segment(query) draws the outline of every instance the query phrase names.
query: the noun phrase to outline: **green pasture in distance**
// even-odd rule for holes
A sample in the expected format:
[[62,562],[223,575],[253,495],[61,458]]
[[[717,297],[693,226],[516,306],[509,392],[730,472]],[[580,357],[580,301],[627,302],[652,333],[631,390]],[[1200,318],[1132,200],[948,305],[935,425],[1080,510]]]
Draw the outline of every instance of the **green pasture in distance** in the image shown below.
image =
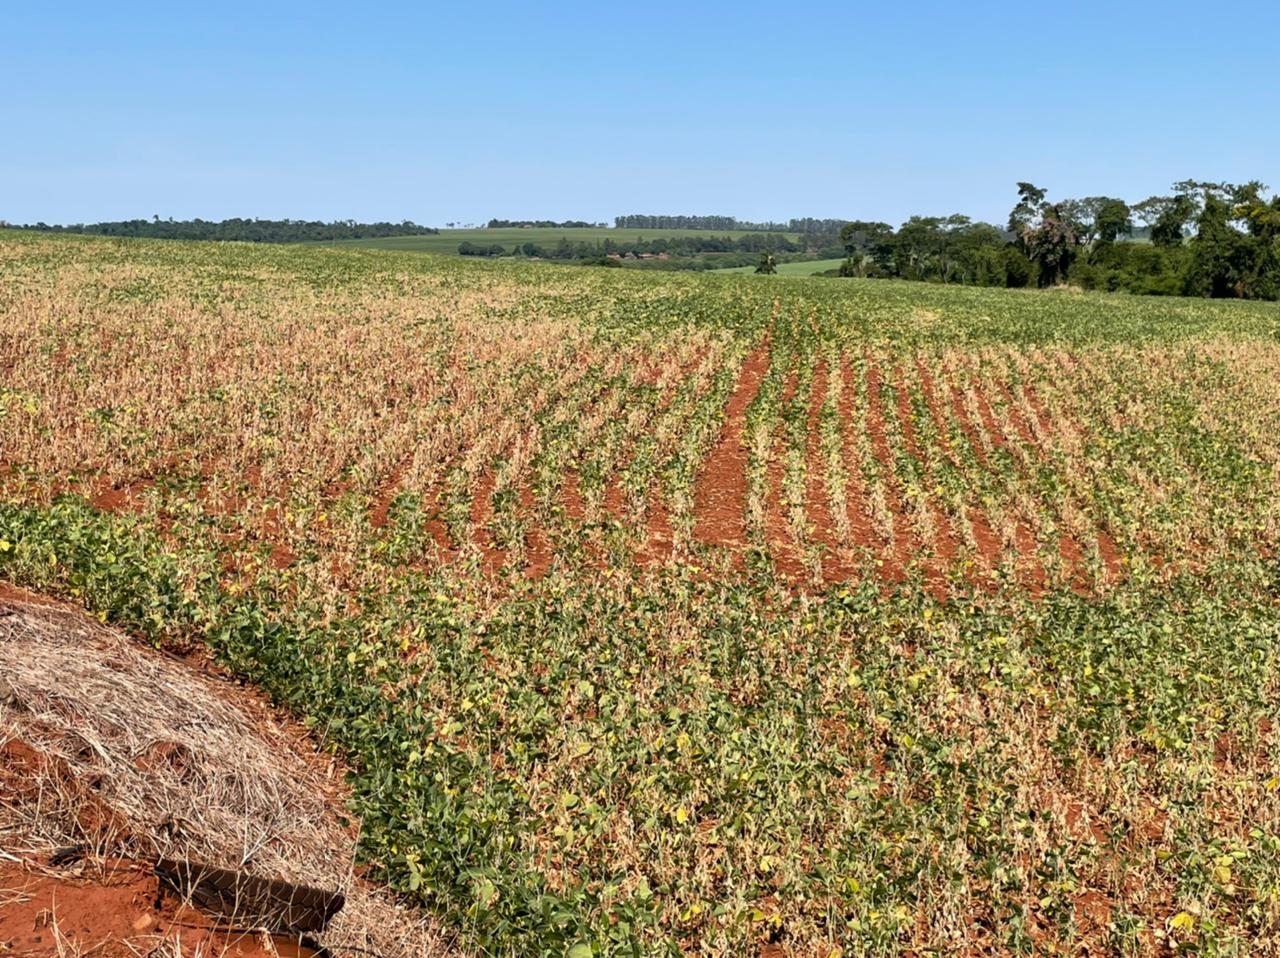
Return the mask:
[[[836,269],[845,261],[841,257],[832,259],[805,260],[777,263],[777,275],[788,276],[812,276],[829,270]],[[737,273],[754,274],[756,266],[743,266],[726,268],[713,271],[719,274],[728,274]]]
[[[743,231],[687,230],[590,228],[517,228],[443,229],[438,234],[336,241],[317,245],[371,248],[456,255],[460,244],[466,240],[477,245],[500,244],[505,248],[530,243],[546,248],[553,247],[562,239],[575,243],[601,243],[608,238],[620,243],[636,240],[675,239],[684,237],[743,236]],[[783,234],[794,240],[798,234]]]

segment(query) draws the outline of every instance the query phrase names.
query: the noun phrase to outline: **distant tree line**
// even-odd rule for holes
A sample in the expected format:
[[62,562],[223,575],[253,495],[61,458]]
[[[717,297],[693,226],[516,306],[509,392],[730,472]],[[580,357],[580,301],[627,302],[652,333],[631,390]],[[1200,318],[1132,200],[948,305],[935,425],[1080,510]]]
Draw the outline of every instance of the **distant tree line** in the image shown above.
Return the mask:
[[266,243],[284,243],[374,238],[413,235],[435,235],[439,230],[406,221],[399,223],[381,222],[366,224],[351,220],[327,222],[296,220],[272,220],[235,218],[218,221],[161,219],[157,215],[150,220],[140,219],[123,221],[65,225],[29,224],[9,228],[106,236],[194,240],[242,241]]
[[[1238,185],[1187,180],[1174,184],[1172,195],[1154,196],[1132,206],[1118,198],[1102,196],[1051,201],[1046,191],[1030,183],[1018,183],[1018,199],[1004,229],[963,216],[913,217],[896,230],[884,223],[857,221],[845,224],[839,235],[847,256],[839,275],[883,277],[990,286],[1050,286],[1067,283],[1085,288],[1146,294],[1268,299],[1280,298],[1280,197],[1267,199],[1268,188],[1257,182]],[[1122,242],[1140,231],[1148,242]]]
[[[459,255],[488,257],[517,256],[559,260],[599,260],[603,258],[654,257],[685,259],[705,254],[747,254],[750,263],[762,253],[812,253],[815,246],[803,240],[798,241],[778,233],[748,233],[737,237],[729,235],[677,236],[648,239],[606,238],[599,242],[573,241],[565,236],[555,244],[523,243],[507,248],[500,244],[464,241],[457,246]],[[831,255],[840,255],[838,241],[834,235],[826,238],[826,248],[837,250]]]
[[741,221],[734,217],[710,215],[700,216],[674,215],[651,215],[634,214],[614,217],[614,227],[621,229],[700,230],[709,231],[784,231],[785,227],[781,224],[772,223],[760,224]]
[[621,229],[640,229],[772,232],[836,235],[848,220],[838,219],[794,218],[785,223],[744,221],[731,216],[683,216],[634,214],[615,217],[614,226]]
[[559,228],[568,229],[591,228],[604,228],[608,225],[603,222],[590,222],[578,220],[555,221],[547,220],[516,220],[492,219],[485,226],[490,229],[511,228]]

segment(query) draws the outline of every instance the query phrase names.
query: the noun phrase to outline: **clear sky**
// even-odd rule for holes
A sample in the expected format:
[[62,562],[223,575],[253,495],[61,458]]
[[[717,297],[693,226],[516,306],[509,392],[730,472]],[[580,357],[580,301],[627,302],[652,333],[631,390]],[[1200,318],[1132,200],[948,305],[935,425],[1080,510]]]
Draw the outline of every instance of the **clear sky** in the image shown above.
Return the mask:
[[66,222],[141,217],[239,216],[481,222],[491,217],[611,220],[618,213],[717,213],[762,220],[811,215],[900,221],[912,213],[964,213],[1001,222],[1015,199],[1014,181],[1030,179],[1057,197],[1108,194],[1136,201],[1184,178],[1280,183],[1280,4],[1151,2],[681,3],[594,2],[297,4],[259,0],[255,3],[0,3],[5,88],[0,98],[0,220]]

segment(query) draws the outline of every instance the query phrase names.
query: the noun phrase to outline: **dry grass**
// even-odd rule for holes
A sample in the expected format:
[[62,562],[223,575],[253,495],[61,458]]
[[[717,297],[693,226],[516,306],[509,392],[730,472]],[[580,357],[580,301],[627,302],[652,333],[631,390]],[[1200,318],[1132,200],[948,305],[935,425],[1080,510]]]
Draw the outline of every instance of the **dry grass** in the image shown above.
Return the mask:
[[352,868],[355,834],[340,818],[343,796],[340,766],[314,748],[298,728],[276,718],[253,695],[182,661],[151,650],[73,610],[18,598],[0,598],[0,745],[11,758],[27,745],[39,758],[21,769],[19,787],[0,790],[0,841],[9,860],[47,855],[52,848],[87,843],[90,856],[185,859],[344,892],[347,903],[320,938],[322,945],[365,947],[387,957],[453,954],[445,935],[427,919],[405,909],[358,879]]

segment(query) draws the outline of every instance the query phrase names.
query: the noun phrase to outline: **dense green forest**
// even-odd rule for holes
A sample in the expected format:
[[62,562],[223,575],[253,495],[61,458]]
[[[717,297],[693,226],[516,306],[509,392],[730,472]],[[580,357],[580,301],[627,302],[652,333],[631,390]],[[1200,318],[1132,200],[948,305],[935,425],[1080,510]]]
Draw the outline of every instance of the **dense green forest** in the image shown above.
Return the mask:
[[13,226],[0,221],[0,225],[10,228],[124,237],[281,243],[342,240],[411,235],[432,235],[438,233],[437,229],[406,221],[399,223],[382,222],[366,224],[349,220],[328,222],[295,220],[270,220],[235,218],[218,221],[161,219],[157,216],[149,220],[144,219],[86,224],[52,225],[42,223]]
[[[1132,206],[1120,199],[1106,196],[1050,201],[1046,191],[1029,183],[1018,183],[1018,199],[1004,229],[963,216],[913,217],[896,230],[880,222],[847,222],[839,235],[848,256],[839,273],[846,276],[889,277],[984,286],[1072,285],[1084,288],[1158,295],[1180,295],[1222,298],[1275,299],[1280,295],[1280,197],[1267,199],[1268,188],[1257,182],[1238,185],[1187,180],[1174,184],[1171,195],[1154,196]],[[1124,242],[1141,231],[1147,242]]]

